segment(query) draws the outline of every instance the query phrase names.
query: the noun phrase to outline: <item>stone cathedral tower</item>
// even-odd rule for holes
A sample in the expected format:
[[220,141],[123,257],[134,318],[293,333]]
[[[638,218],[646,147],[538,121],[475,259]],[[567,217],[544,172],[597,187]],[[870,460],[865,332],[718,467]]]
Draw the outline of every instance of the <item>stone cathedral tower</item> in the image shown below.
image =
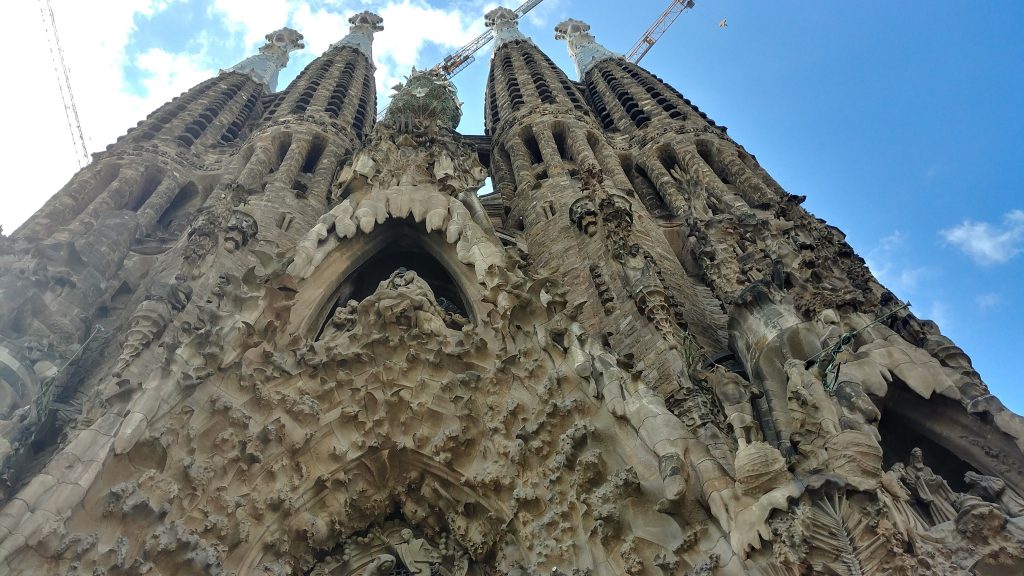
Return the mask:
[[[254,55],[165,104],[100,155],[11,237],[0,237],[0,574],[515,575],[1020,575],[1024,571],[1024,425],[991,394],[963,351],[879,284],[837,230],[809,214],[722,128],[659,77],[600,46],[582,21],[566,20],[555,29],[577,62],[574,81],[518,29],[513,11],[499,7],[485,16],[496,37],[485,97],[486,135],[459,134],[460,106],[452,83],[436,72],[413,71],[378,124],[371,45],[382,19],[366,11],[351,18],[352,30],[278,92],[275,80],[303,36],[282,28]],[[495,192],[476,195],[488,174]]]

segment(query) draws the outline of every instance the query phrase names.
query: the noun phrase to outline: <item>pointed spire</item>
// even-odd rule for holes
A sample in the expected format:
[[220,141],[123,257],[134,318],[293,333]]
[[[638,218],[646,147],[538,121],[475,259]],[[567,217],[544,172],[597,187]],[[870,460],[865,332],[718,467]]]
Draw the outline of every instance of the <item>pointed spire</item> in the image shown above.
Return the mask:
[[351,25],[350,32],[344,38],[332,45],[332,48],[342,46],[352,46],[363,52],[372,63],[372,48],[373,34],[384,29],[382,25],[383,19],[378,15],[369,11],[365,11],[352,16],[349,20]]
[[572,19],[567,19],[555,27],[555,40],[567,40],[568,50],[574,61],[577,69],[578,79],[582,81],[587,71],[595,64],[600,61],[611,58],[621,58],[621,55],[612,52],[596,41],[595,37],[589,32],[591,26],[583,21]]
[[232,67],[221,70],[221,74],[232,72],[239,72],[248,75],[267,86],[269,92],[275,92],[279,72],[288,62],[290,52],[304,48],[303,35],[293,29],[286,27],[280,29],[265,36],[267,43],[259,49],[259,54],[249,57]]
[[526,36],[521,33],[518,28],[518,15],[513,11],[504,7],[499,7],[490,11],[485,14],[485,24],[488,28],[492,28],[495,42],[494,49],[495,51],[505,43],[514,40],[530,40]]

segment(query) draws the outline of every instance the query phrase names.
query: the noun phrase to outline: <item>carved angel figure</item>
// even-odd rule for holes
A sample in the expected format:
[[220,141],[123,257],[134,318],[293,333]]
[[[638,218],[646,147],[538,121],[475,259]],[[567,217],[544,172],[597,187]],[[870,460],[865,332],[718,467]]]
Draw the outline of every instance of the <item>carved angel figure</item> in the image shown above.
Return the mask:
[[356,326],[358,301],[350,300],[343,306],[338,306],[334,311],[328,324],[324,329],[321,340],[330,340],[335,339],[350,331]]

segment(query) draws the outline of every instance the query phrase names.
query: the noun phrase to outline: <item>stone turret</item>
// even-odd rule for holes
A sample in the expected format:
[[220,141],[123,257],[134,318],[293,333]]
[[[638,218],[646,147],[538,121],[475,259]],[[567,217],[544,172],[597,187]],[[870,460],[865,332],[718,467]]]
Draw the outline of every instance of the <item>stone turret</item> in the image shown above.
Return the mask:
[[652,216],[647,213],[623,167],[623,161],[604,133],[575,84],[531,41],[513,30],[514,14],[501,7],[487,14],[487,24],[495,28],[497,40],[487,86],[487,126],[492,138],[492,174],[505,206],[505,228],[519,234],[538,268],[548,270],[567,287],[569,301],[586,301],[580,320],[592,330],[614,334],[610,342],[617,352],[642,358],[646,377],[661,381],[666,389],[679,386],[682,360],[677,350],[691,346],[722,347],[724,343],[716,333],[725,320],[707,290],[687,277]]
[[0,312],[0,338],[19,339],[30,338],[46,340],[52,354],[70,356],[90,334],[98,318],[114,317],[143,284],[156,255],[164,252],[183,239],[190,223],[232,166],[232,156],[260,116],[260,99],[273,88],[278,71],[288,62],[288,52],[302,47],[301,34],[286,28],[267,35],[268,41],[257,54],[201,83],[156,110],[105,151],[98,154],[14,234],[14,258],[18,265],[35,270],[32,275],[0,275],[0,293],[11,306]]
[[383,30],[381,18],[369,11],[350,17],[351,31],[306,67],[269,105],[261,123],[240,154],[240,167],[234,182],[250,196],[248,210],[259,224],[262,239],[281,248],[293,246],[298,236],[319,217],[327,203],[332,178],[360,147],[376,116],[376,96],[371,47],[374,33]]
[[48,238],[67,239],[86,232],[103,213],[112,210],[128,210],[137,214],[138,236],[145,237],[181,230],[189,213],[182,209],[198,207],[210,190],[208,177],[201,186],[195,176],[224,168],[223,153],[207,158],[206,151],[230,150],[241,142],[259,117],[262,96],[274,91],[278,72],[288,63],[288,53],[302,47],[302,35],[291,29],[284,28],[267,35],[267,42],[258,53],[221,72],[219,76],[204,81],[159,108],[101,153],[16,232],[17,236],[36,239]]

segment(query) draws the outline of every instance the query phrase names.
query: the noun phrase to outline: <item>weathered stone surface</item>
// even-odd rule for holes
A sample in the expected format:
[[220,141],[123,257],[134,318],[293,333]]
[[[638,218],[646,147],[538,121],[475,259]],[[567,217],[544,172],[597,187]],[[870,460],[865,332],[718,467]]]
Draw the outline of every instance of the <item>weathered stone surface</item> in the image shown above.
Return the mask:
[[[1024,570],[1024,422],[991,396],[966,355],[930,322],[918,319],[874,279],[837,230],[812,217],[718,126],[658,77],[602,48],[581,20],[558,25],[583,77],[574,84],[517,27],[514,11],[496,8],[485,19],[498,35],[486,95],[486,137],[456,134],[461,109],[452,84],[437,71],[415,72],[398,87],[383,121],[376,123],[371,41],[382,20],[369,12],[352,17],[352,31],[278,94],[263,94],[302,36],[284,28],[256,55],[162,107],[80,173],[11,238],[0,236],[0,572],[16,574],[614,575],[1019,574]],[[489,173],[496,193],[475,194]]]

